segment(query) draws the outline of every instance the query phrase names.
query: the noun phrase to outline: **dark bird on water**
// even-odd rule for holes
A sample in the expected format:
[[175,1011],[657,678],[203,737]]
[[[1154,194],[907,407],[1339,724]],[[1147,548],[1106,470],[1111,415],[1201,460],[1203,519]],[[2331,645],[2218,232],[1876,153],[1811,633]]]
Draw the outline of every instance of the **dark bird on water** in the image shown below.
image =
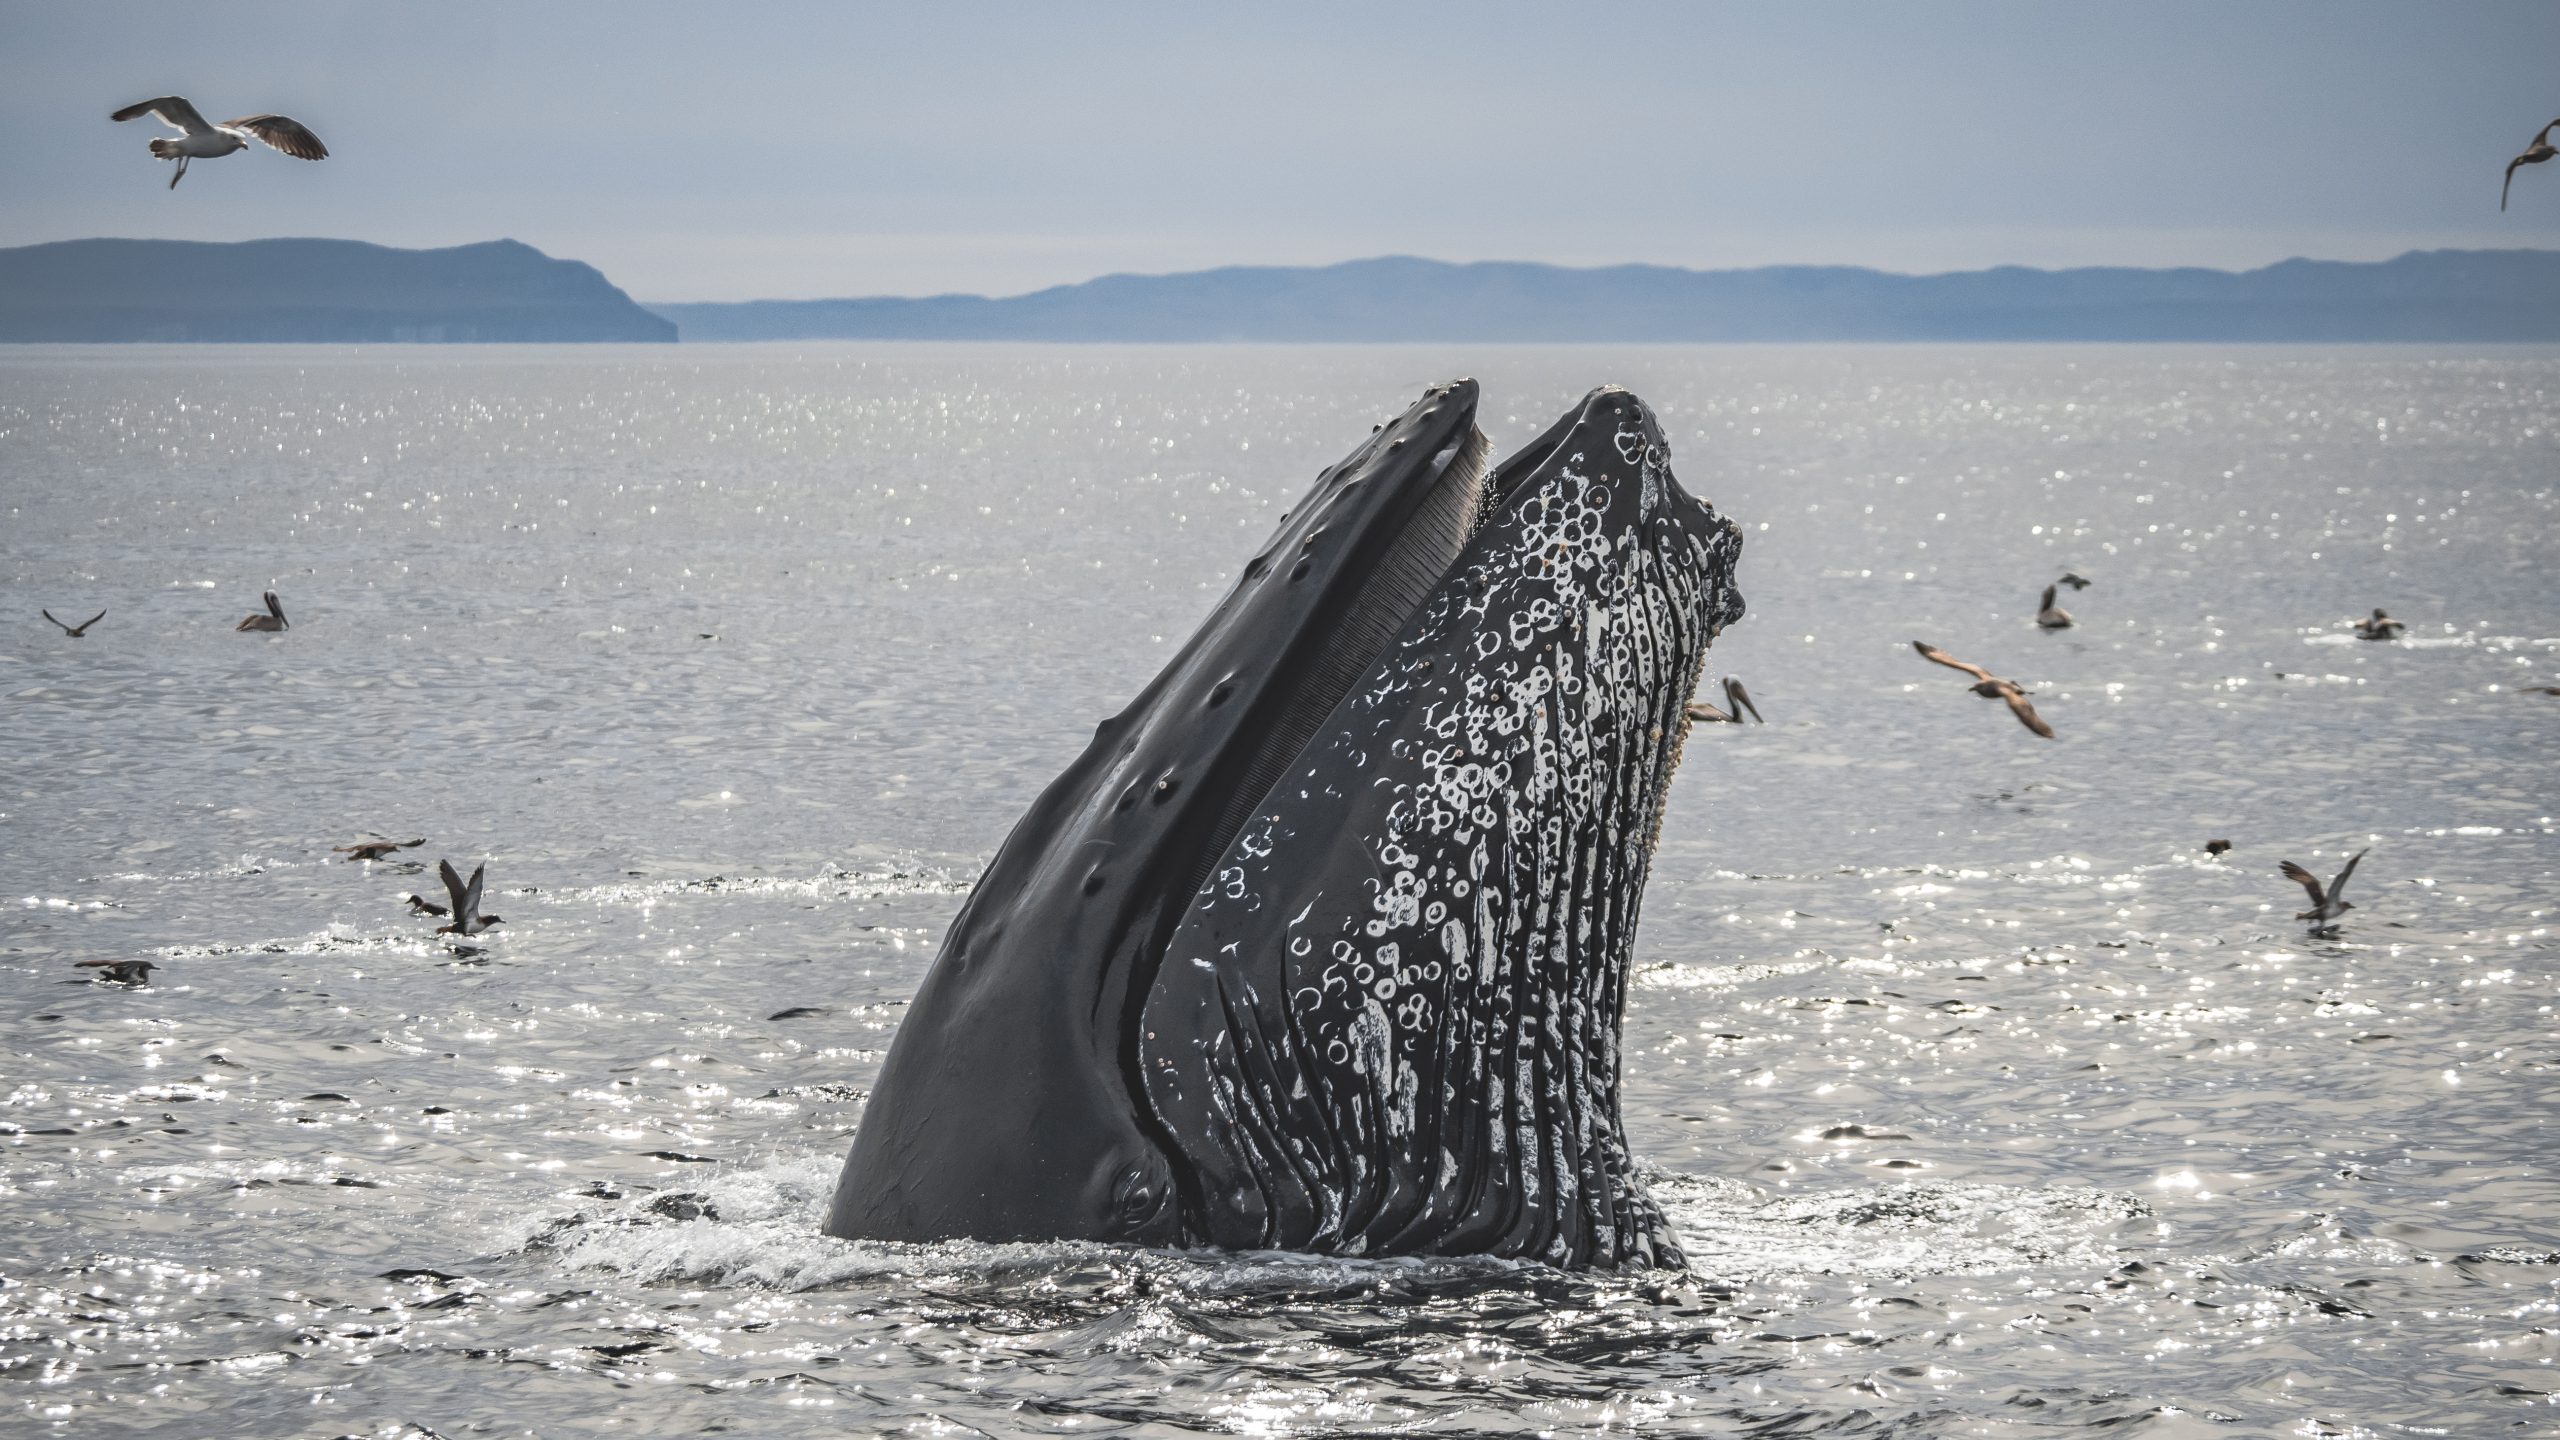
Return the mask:
[[2040,608],[2035,618],[2038,627],[2048,629],[2069,628],[2075,623],[2073,617],[2059,606],[2056,600],[2058,586],[2050,585],[2045,588],[2040,601]]
[[68,638],[84,638],[86,631],[105,617],[107,611],[103,609],[88,620],[76,626],[69,625],[52,616],[48,610],[39,610],[43,617],[63,630]]
[[92,978],[105,982],[130,986],[147,985],[149,974],[158,967],[148,960],[115,960],[98,959],[77,962],[79,967],[101,970],[101,974]]
[[2014,682],[1994,676],[1984,668],[1958,660],[1937,647],[1915,640],[1912,647],[1925,659],[1974,676],[1977,682],[1968,688],[1976,695],[2003,700],[2022,724],[2037,735],[2050,739],[2056,738],[2054,730],[2037,714],[2023,689]]
[[262,596],[269,613],[262,615],[253,613],[234,626],[236,631],[280,631],[290,628],[275,592],[267,591]]
[[1729,677],[1722,683],[1727,706],[1721,709],[1707,702],[1692,701],[1684,708],[1688,718],[1694,722],[1742,724],[1742,715],[1747,711],[1754,723],[1765,723],[1752,700],[1738,678]]
[[2203,848],[2208,855],[2218,857],[2233,848],[2232,842],[2226,839],[2210,839]]
[[2356,907],[2341,898],[2344,887],[2367,851],[2359,850],[2324,888],[2315,875],[2291,861],[2282,862],[2280,869],[2290,879],[2304,888],[2311,902],[2311,909],[2296,914],[2294,918],[2312,922],[2312,935],[2334,934],[2336,929],[2334,922],[2345,911]]
[[2058,584],[2068,586],[2076,591],[2086,590],[2093,582],[2075,573],[2067,573],[2059,579]]
[[2505,211],[2514,173],[2521,166],[2546,162],[2560,154],[2560,148],[2555,148],[2551,142],[2552,131],[2560,126],[2560,119],[2556,119],[2541,130],[2529,146],[2508,163],[2501,193],[2501,212]]
[[174,189],[193,159],[221,157],[245,149],[252,139],[295,158],[314,161],[326,158],[329,152],[314,133],[297,121],[277,114],[254,114],[214,124],[207,121],[189,100],[178,96],[165,96],[127,106],[112,113],[111,120],[122,123],[150,113],[181,133],[177,139],[155,138],[148,143],[153,157],[178,162],[168,188]]
[[503,922],[500,916],[481,914],[479,910],[486,863],[476,867],[466,883],[447,860],[439,860],[439,870],[451,903],[452,923],[437,929],[436,934],[474,935]]
[[405,842],[392,842],[378,838],[374,840],[341,847],[334,847],[333,852],[347,854],[351,861],[372,861],[379,860],[398,850],[418,847],[424,844],[423,838]]
[[2377,607],[2369,618],[2355,622],[2355,632],[2360,639],[2379,641],[2399,638],[2406,629],[2404,624],[2388,616],[2384,610]]
[[413,893],[404,898],[413,914],[425,916],[444,916],[448,914],[447,907],[434,904],[420,895]]

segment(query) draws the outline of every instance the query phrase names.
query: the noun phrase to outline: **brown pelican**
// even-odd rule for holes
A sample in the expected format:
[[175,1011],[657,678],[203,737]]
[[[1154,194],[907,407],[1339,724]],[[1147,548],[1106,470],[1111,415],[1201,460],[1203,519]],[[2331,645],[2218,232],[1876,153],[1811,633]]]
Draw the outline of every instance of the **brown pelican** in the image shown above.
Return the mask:
[[290,628],[275,592],[269,591],[262,594],[269,613],[263,615],[253,614],[245,618],[235,627],[235,631],[260,631],[267,632],[280,631]]
[[2039,627],[2047,629],[2069,628],[2075,623],[2073,617],[2056,603],[2058,585],[2048,585],[2043,593],[2040,602],[2040,608],[2035,620]]
[[2296,914],[2294,918],[2313,922],[2311,933],[2315,935],[2334,934],[2337,928],[2333,922],[2345,911],[2356,907],[2339,897],[2366,851],[2361,849],[2353,856],[2324,889],[2317,877],[2291,861],[2281,862],[2280,871],[2307,891],[2312,908]]
[[1694,701],[1686,706],[1686,714],[1692,722],[1742,724],[1742,715],[1747,711],[1754,723],[1765,723],[1738,678],[1729,677],[1722,683],[1727,706],[1722,710],[1709,703]]
[[408,842],[394,842],[378,839],[341,847],[334,847],[333,853],[349,854],[350,861],[372,861],[381,859],[395,851],[424,845],[421,838]]
[[1976,676],[1977,683],[1969,687],[1975,695],[2003,700],[2026,728],[2045,738],[2057,738],[2049,725],[2041,719],[2027,698],[2027,693],[2015,683],[1995,676],[1981,667],[1957,660],[1939,648],[1914,640],[1911,645],[1919,654],[1933,662]]
[[327,157],[329,151],[307,127],[285,116],[260,113],[212,124],[184,97],[166,96],[129,105],[113,113],[111,119],[121,123],[149,113],[182,133],[177,139],[155,138],[148,145],[155,158],[177,160],[177,168],[169,184],[173,190],[193,158],[217,158],[243,149],[254,139],[292,157],[316,161]]
[[2391,618],[2380,608],[2375,608],[2370,618],[2355,622],[2356,635],[2361,639],[2379,641],[2399,638],[2407,628],[2403,623]]
[[86,631],[100,620],[104,618],[107,612],[103,610],[77,626],[66,624],[50,614],[49,610],[39,610],[44,618],[60,627],[69,638],[84,638]]
[[2555,119],[2538,133],[2531,145],[2510,161],[2506,169],[2501,195],[2501,212],[2505,211],[2514,173],[2520,166],[2547,162],[2560,153],[2550,142],[2551,132],[2560,126],[2560,119]]
[[77,962],[79,967],[101,970],[102,974],[93,978],[106,982],[125,985],[147,985],[149,973],[159,967],[146,960],[118,960],[97,959]]
[[485,864],[477,866],[466,883],[447,860],[439,860],[439,870],[451,903],[452,923],[437,929],[436,934],[474,935],[503,922],[500,916],[481,914],[478,908],[482,892]]

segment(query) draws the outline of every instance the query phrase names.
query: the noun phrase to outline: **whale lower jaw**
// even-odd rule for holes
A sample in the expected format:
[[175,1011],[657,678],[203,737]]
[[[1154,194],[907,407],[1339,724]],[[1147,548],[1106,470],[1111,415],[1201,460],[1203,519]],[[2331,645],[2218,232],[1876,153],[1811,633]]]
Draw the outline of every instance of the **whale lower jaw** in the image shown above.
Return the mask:
[[1184,1236],[1214,1246],[1358,1254],[1484,1253],[1575,1265],[1678,1265],[1681,1250],[1636,1176],[1618,1112],[1620,1017],[1641,900],[1693,689],[1714,632],[1740,612],[1730,581],[1740,534],[1676,491],[1651,417],[1631,396],[1597,397],[1565,444],[1494,511],[1449,578],[1323,726],[1225,856],[1169,946],[1144,1013],[1139,1048],[1145,1092],[1184,1175]]

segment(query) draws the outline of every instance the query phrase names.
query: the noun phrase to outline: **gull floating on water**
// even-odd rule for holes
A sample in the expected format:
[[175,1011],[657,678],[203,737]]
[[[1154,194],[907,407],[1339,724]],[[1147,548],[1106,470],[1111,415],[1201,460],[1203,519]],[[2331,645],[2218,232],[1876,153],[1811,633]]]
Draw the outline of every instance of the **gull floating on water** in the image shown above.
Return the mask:
[[2050,585],[2045,588],[2040,601],[2040,608],[2035,620],[2039,627],[2047,629],[2070,628],[2075,622],[2073,617],[2056,603],[2058,586]]
[[2369,618],[2355,622],[2356,635],[2362,639],[2379,641],[2399,638],[2406,629],[2404,624],[2388,616],[2384,610],[2377,607]]
[[449,913],[447,907],[434,904],[420,895],[413,893],[404,897],[413,915],[444,917]]
[[2514,173],[2520,166],[2543,163],[2560,154],[2560,148],[2555,148],[2550,141],[2552,131],[2560,126],[2560,119],[2556,119],[2544,127],[2526,149],[2511,160],[2507,166],[2501,193],[2501,212],[2505,211]]
[[1694,722],[1742,724],[1742,714],[1747,711],[1754,723],[1765,723],[1738,678],[1729,677],[1722,683],[1727,706],[1722,710],[1709,703],[1693,701],[1684,708],[1688,718]]
[[262,596],[268,611],[265,615],[253,614],[245,618],[235,627],[235,631],[260,631],[267,632],[280,631],[290,628],[275,592],[267,591]]
[[69,638],[84,638],[86,631],[105,617],[107,611],[103,609],[88,620],[77,626],[69,625],[52,616],[48,610],[39,610],[44,618],[61,628]]
[[2291,861],[2281,862],[2280,869],[2285,875],[2304,888],[2313,908],[2296,914],[2294,918],[2312,922],[2313,935],[2334,934],[2336,929],[2334,921],[2345,911],[2356,907],[2340,898],[2344,887],[2367,851],[2359,850],[2324,888],[2315,875]]
[[174,189],[193,159],[219,157],[244,149],[252,139],[295,158],[314,161],[326,158],[329,152],[315,134],[296,120],[277,114],[256,114],[212,124],[184,97],[166,96],[129,105],[113,113],[110,119],[121,123],[150,113],[182,133],[177,139],[153,138],[148,145],[155,158],[178,161],[169,186]]
[[1968,688],[1976,695],[2004,700],[2021,724],[2038,735],[2050,739],[2057,738],[2048,723],[2043,721],[2027,698],[2027,693],[2014,682],[1994,676],[1984,668],[1958,660],[1937,647],[1916,640],[1911,642],[1915,650],[1927,660],[1973,675],[1978,682]]
[[479,907],[486,863],[476,867],[466,883],[447,860],[439,860],[439,870],[451,903],[452,923],[437,929],[436,934],[474,935],[503,922],[500,916],[480,914]]

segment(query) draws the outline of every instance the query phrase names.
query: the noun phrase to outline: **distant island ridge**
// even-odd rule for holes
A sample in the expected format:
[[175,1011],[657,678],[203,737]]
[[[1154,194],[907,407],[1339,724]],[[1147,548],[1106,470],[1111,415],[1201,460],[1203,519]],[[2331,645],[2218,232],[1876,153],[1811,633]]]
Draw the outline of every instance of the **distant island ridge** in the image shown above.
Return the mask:
[[2255,270],[2088,268],[2048,271],[2021,267],[1909,276],[1864,268],[1780,266],[1710,272],[1644,264],[1581,269],[1526,262],[1457,263],[1388,256],[1319,267],[1235,267],[1166,275],[1116,275],[1002,299],[978,296],[649,304],[692,341],[856,339],[1190,342],[2249,341],[2264,342],[2560,341],[2560,250],[2415,251],[2384,262],[2289,260]]
[[678,327],[639,306],[590,265],[550,257],[513,239],[417,251],[339,239],[282,238],[230,243],[92,238],[0,250],[0,342],[673,342]]
[[2374,263],[2294,259],[2252,270],[2009,267],[1923,276],[1839,266],[1698,270],[1652,265],[1576,268],[1526,262],[1451,262],[1392,256],[1311,267],[1232,267],[1163,275],[1115,275],[1005,298],[972,295],[638,304],[593,267],[510,240],[419,251],[327,238],[226,243],[98,239],[0,249],[0,342],[224,341],[427,342],[926,340],[1089,342],[1704,342],[1943,341],[2560,342],[2560,250],[2425,250]]

